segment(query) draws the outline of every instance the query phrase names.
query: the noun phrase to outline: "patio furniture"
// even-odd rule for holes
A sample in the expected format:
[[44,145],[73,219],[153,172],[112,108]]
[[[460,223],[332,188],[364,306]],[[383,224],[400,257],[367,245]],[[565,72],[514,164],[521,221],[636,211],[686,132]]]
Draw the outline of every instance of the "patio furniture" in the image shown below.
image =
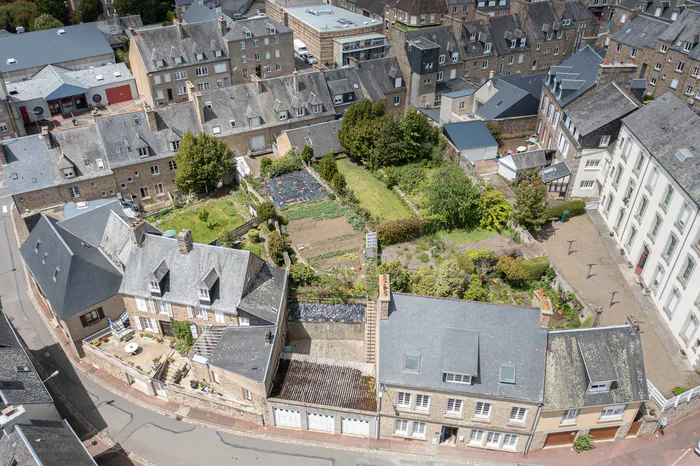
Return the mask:
[[125,350],[129,355],[133,355],[138,350],[139,346],[137,343],[130,343],[125,346]]
[[524,146],[520,146],[516,148],[517,153],[523,153],[527,151],[527,148]]

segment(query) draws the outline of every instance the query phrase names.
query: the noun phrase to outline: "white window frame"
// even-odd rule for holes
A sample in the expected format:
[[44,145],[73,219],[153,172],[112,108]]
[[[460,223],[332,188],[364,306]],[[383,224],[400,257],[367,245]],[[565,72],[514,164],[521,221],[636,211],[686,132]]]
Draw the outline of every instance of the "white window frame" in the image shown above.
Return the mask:
[[396,419],[395,421],[394,430],[394,434],[403,435],[408,435],[408,420],[402,419]]
[[475,408],[474,417],[477,418],[487,419],[490,417],[491,407],[491,403],[485,402],[477,402]]
[[406,409],[410,409],[411,405],[412,397],[410,392],[397,392],[397,399],[396,401],[397,407]]
[[527,418],[528,409],[523,407],[512,407],[509,418],[509,422],[524,423]]
[[417,394],[416,397],[414,410],[429,411],[430,405],[430,397],[429,395],[421,394]]
[[575,424],[579,415],[579,409],[569,409],[564,412],[560,424]]
[[463,400],[455,398],[448,398],[446,406],[446,414],[450,415],[454,415],[461,416],[462,412],[463,404]]
[[622,404],[623,405],[614,405],[606,406],[602,408],[601,413],[599,420],[600,421],[617,420],[622,419],[625,411],[626,405]]

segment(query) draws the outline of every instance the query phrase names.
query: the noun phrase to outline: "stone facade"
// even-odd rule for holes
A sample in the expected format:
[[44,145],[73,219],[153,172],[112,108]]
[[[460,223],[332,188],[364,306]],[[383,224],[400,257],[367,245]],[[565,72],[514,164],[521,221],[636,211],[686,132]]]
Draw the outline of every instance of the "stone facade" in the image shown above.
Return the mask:
[[532,136],[536,130],[538,115],[531,115],[531,116],[504,118],[495,120],[500,126],[503,139],[518,138],[526,138]]
[[149,396],[156,396],[151,377],[107,353],[91,345],[81,345],[81,351],[83,351],[84,357],[83,361],[91,365],[100,370],[105,372],[123,382],[127,385],[131,385]]
[[[295,71],[293,40],[293,33],[291,32],[272,34],[266,36],[227,42],[228,51],[230,58],[231,67],[232,83],[250,82],[255,74],[262,79],[267,79],[291,74]],[[260,57],[256,61],[256,55]],[[245,63],[242,61],[245,56]]]
[[[457,429],[455,445],[459,447],[472,447],[501,450],[505,434],[517,435],[517,442],[514,449],[505,448],[505,451],[523,452],[536,418],[537,404],[481,397],[459,392],[450,393],[427,390],[404,389],[389,385],[382,394],[380,412],[380,438],[395,439],[406,439],[414,441],[439,442],[442,436],[443,426]],[[473,416],[478,402],[491,404],[489,416],[485,418]],[[528,409],[523,422],[514,422],[510,420],[511,410],[516,407]],[[448,399],[462,400],[462,408],[460,414],[447,414]],[[410,408],[397,407],[397,392],[411,393]],[[428,410],[415,409],[416,395],[427,395],[430,397]],[[406,434],[395,433],[396,419],[404,419],[410,421]],[[498,444],[486,445],[487,431],[500,433]],[[484,431],[482,441],[477,443],[469,442],[472,430]],[[414,435],[415,424],[419,422],[426,423],[424,436]]]

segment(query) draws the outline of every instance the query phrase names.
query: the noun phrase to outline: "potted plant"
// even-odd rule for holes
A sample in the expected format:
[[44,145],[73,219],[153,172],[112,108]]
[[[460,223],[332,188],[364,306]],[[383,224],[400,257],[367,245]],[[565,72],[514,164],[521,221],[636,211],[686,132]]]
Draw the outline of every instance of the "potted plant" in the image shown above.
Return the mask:
[[196,389],[198,386],[198,382],[195,380],[190,380],[190,385],[192,389]]

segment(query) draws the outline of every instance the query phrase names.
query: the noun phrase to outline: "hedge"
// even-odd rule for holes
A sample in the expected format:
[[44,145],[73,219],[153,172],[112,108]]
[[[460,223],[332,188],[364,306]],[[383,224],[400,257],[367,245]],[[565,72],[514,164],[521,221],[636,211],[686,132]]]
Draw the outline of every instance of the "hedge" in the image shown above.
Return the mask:
[[549,256],[544,255],[540,257],[527,260],[522,260],[522,264],[525,269],[528,273],[531,279],[538,279],[544,275],[550,263],[548,257]]
[[585,209],[586,203],[582,200],[572,200],[559,205],[548,208],[548,218],[560,218],[565,210],[569,211],[568,217],[573,217],[585,214]]
[[431,232],[436,225],[433,220],[417,217],[399,219],[379,224],[376,230],[378,234],[379,241],[384,245],[389,245],[404,242],[406,242]]

